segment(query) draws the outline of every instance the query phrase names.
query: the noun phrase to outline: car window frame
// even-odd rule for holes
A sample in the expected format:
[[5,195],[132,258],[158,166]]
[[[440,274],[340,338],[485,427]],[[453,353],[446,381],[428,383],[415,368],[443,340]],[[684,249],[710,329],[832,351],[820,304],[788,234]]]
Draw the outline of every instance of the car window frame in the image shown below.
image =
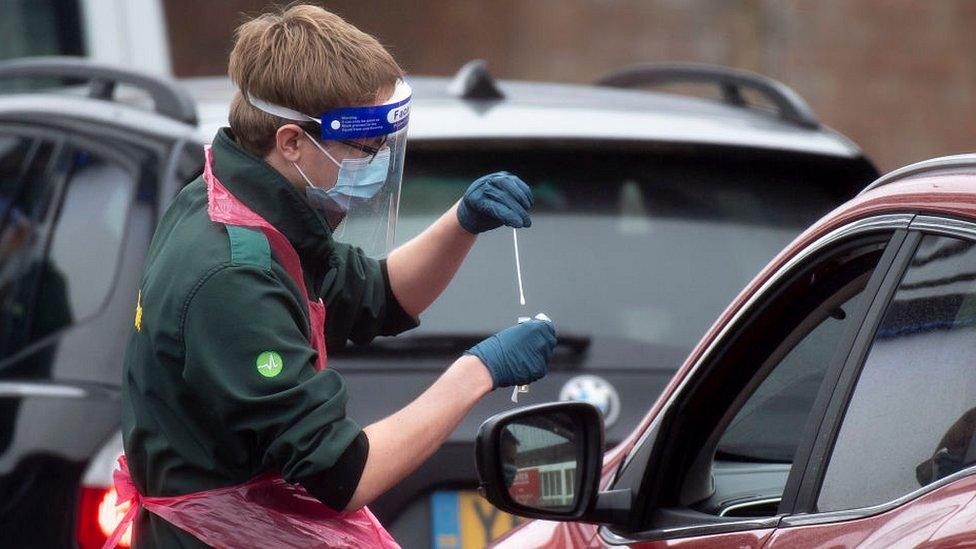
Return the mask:
[[[110,289],[117,286],[133,213],[133,207],[137,199],[142,176],[140,163],[112,146],[116,140],[106,136],[107,141],[98,139],[95,135],[84,135],[68,129],[18,123],[1,123],[0,132],[15,127],[39,136],[50,136],[54,147],[44,169],[44,177],[52,188],[52,203],[45,217],[41,241],[38,245],[46,258],[49,254],[53,236],[63,204],[66,187],[73,173],[55,173],[55,168],[63,159],[65,154],[75,149],[88,150],[117,164],[133,176],[133,185],[125,217],[124,228],[118,251]],[[65,332],[83,324],[95,321],[103,314],[114,290],[110,290],[96,311],[89,315],[25,345],[8,356],[0,357],[0,368],[21,360],[63,336]],[[147,149],[146,154],[156,154],[155,150]],[[161,184],[158,179],[154,183],[157,187]]]
[[933,235],[952,237],[976,242],[976,222],[946,216],[918,215],[910,223],[908,236],[880,291],[875,297],[872,309],[877,313],[871,324],[865,323],[858,334],[854,348],[844,366],[844,373],[831,398],[827,416],[816,438],[811,456],[816,456],[816,461],[808,468],[799,491],[794,515],[783,519],[780,527],[793,527],[846,521],[870,517],[895,509],[929,493],[966,477],[976,474],[976,463],[892,500],[874,505],[842,510],[817,511],[817,503],[834,447],[839,435],[847,409],[853,398],[857,383],[874,342],[876,331],[897,291],[923,237]]
[[[34,142],[29,152],[30,157],[22,167],[19,175],[17,194],[21,192],[25,183],[22,179],[32,163],[36,161],[36,156],[42,143],[46,141],[51,144],[51,152],[44,165],[39,167],[40,178],[44,184],[52,187],[47,191],[52,193],[51,204],[45,213],[41,229],[38,233],[36,247],[46,255],[50,245],[52,224],[52,219],[57,217],[64,184],[63,178],[58,178],[54,173],[54,167],[67,145],[68,138],[67,133],[34,125],[2,122],[0,126],[0,133],[31,138]],[[23,351],[34,347],[33,341],[6,357],[0,357],[0,368],[24,355]],[[30,298],[32,302],[37,298],[35,287]],[[5,223],[8,212],[1,212],[4,218],[0,220]],[[38,285],[36,280],[30,284]]]
[[42,176],[48,178],[56,157],[61,153],[67,137],[65,132],[34,125],[12,122],[0,121],[0,134],[11,135],[28,138],[34,141],[29,152],[30,157],[28,161],[21,166],[18,178],[24,177],[30,165],[34,162],[42,141],[50,143],[52,147],[51,153],[42,171]]
[[[678,400],[687,394],[689,384],[705,366],[718,360],[726,346],[737,339],[742,329],[748,327],[771,299],[775,299],[782,284],[812,262],[847,242],[879,232],[889,233],[888,243],[865,289],[867,302],[865,316],[844,334],[846,353],[838,352],[829,367],[816,401],[810,413],[815,422],[818,414],[822,419],[831,394],[856,341],[855,337],[864,323],[877,322],[871,315],[878,316],[873,306],[885,280],[902,253],[914,212],[877,215],[856,220],[836,228],[799,251],[766,280],[763,284],[743,305],[712,340],[669,396],[616,472],[610,489],[630,488],[634,494],[634,512],[640,515],[648,513],[640,502],[648,498],[646,478],[653,478],[654,473],[650,471],[660,458],[663,421]],[[804,477],[818,428],[805,435],[798,446],[792,469],[783,494],[780,512],[772,517],[724,519],[718,516],[713,524],[673,527],[631,532],[622,532],[603,525],[599,530],[604,541],[612,544],[631,543],[777,527],[782,519],[794,513],[800,481]]]
[[159,187],[157,195],[156,214],[157,221],[161,218],[183,188],[203,173],[205,149],[203,143],[198,140],[187,137],[182,137],[173,141],[165,161],[165,168],[161,171]]

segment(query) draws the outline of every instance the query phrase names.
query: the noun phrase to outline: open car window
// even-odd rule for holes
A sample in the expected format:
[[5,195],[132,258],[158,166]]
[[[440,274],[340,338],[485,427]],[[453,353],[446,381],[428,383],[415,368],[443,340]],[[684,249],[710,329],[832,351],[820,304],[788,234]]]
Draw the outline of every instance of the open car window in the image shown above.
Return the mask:
[[[739,352],[734,348],[720,362],[733,373],[737,365],[741,375],[726,382],[742,387],[718,422],[709,440],[718,439],[717,445],[708,441],[704,447],[713,454],[710,469],[711,488],[705,498],[692,504],[700,511],[721,516],[771,516],[776,515],[801,439],[804,435],[827,371],[850,344],[844,342],[872,296],[865,290],[885,247],[876,242],[841,251],[834,259],[825,258],[816,266],[797,277],[789,288],[745,329],[753,334],[732,345],[746,344],[751,348]],[[702,478],[691,470],[685,496],[691,500]],[[766,331],[777,335],[761,337]]]
[[731,521],[776,516],[790,480],[795,463],[804,463],[799,449],[808,447],[824,409],[816,404],[823,401],[847,355],[887,268],[904,237],[904,232],[872,232],[831,244],[781,275],[758,299],[718,345],[714,356],[703,363],[664,414],[654,445],[656,455],[645,470],[647,482],[640,490],[646,512],[640,520],[649,533],[663,527],[724,528]]
[[810,315],[782,345],[792,347],[759,385],[736,414],[720,439],[716,454],[716,461],[790,464],[793,460],[801,434],[822,382],[833,351],[839,345],[852,317],[847,313],[856,309],[863,304],[865,277],[858,277],[841,289]]

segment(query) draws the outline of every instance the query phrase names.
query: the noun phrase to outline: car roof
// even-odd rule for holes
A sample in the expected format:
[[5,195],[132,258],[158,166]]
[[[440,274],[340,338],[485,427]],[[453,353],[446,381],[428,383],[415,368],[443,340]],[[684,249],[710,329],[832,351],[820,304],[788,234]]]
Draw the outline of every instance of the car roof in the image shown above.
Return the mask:
[[[438,77],[407,77],[414,91],[409,130],[410,141],[439,140],[534,139],[559,140],[644,141],[743,147],[805,153],[845,158],[862,157],[860,149],[843,136],[823,126],[815,128],[803,127],[762,109],[737,107],[718,101],[664,93],[583,85],[540,83],[504,80],[493,82],[504,97],[500,99],[463,99],[449,92],[450,79]],[[227,124],[228,106],[236,89],[227,77],[187,78],[181,81],[197,101],[201,136],[208,140],[219,127]]]
[[116,102],[111,102],[79,96],[60,93],[32,92],[0,96],[0,120],[16,122],[29,122],[33,123],[56,122],[61,126],[77,126],[78,130],[83,131],[88,123],[97,123],[129,130],[141,134],[173,140],[199,141],[198,130],[187,124],[139,107]]
[[976,220],[976,154],[971,153],[937,158],[909,165],[884,175],[869,186],[853,200],[838,210],[875,210],[906,211],[915,213],[968,218],[971,222]]
[[[785,85],[765,77],[730,68],[683,64],[643,65],[617,71],[602,80],[600,86],[492,80],[482,61],[471,61],[452,79],[437,77],[407,77],[415,92],[409,131],[411,141],[504,141],[519,140],[655,143],[717,146],[799,153],[866,162],[860,150],[845,137],[819,123],[803,99]],[[90,81],[89,98],[49,91],[18,93],[0,98],[0,116],[17,118],[54,116],[64,123],[98,122],[151,134],[182,135],[169,121],[192,131],[194,141],[206,144],[226,121],[235,87],[227,77],[191,78],[181,82],[102,65],[78,58],[49,57],[14,60],[0,63],[0,77],[67,77]],[[678,83],[710,84],[723,92],[721,101],[640,90],[633,87]],[[113,93],[118,84],[134,86],[150,96],[153,106],[144,116],[136,114],[139,103]],[[771,109],[754,107],[741,92],[757,93]],[[70,102],[70,109],[57,106],[56,101]]]
[[931,176],[939,174],[959,175],[973,172],[976,168],[976,153],[963,154],[940,157],[911,164],[897,169],[882,176],[863,189],[860,194],[864,194],[889,184],[913,179],[917,176]]

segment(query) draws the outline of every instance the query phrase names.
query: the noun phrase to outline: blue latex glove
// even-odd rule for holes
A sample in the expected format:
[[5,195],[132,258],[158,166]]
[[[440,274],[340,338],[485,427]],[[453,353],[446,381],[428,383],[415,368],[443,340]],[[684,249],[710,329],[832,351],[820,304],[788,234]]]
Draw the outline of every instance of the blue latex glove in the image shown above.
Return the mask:
[[474,346],[465,353],[478,357],[488,369],[493,381],[493,389],[531,383],[545,376],[557,342],[555,330],[551,322],[533,319],[504,330]]
[[516,228],[531,227],[531,221],[528,211],[533,207],[534,199],[530,187],[516,176],[506,172],[497,172],[482,177],[473,182],[466,191],[459,205],[457,214],[458,220],[462,227],[470,233],[477,234],[505,225]]

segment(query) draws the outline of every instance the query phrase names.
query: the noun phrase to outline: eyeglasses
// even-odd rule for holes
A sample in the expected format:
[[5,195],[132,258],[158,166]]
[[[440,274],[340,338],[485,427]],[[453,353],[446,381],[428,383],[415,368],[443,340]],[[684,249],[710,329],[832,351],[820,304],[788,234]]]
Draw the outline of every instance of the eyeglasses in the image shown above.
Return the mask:
[[383,136],[375,146],[365,144],[349,140],[338,140],[340,143],[365,153],[369,158],[370,163],[380,151],[383,150],[387,140],[387,136]]

